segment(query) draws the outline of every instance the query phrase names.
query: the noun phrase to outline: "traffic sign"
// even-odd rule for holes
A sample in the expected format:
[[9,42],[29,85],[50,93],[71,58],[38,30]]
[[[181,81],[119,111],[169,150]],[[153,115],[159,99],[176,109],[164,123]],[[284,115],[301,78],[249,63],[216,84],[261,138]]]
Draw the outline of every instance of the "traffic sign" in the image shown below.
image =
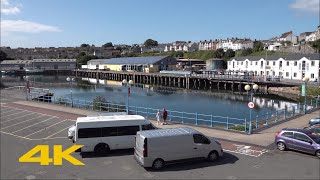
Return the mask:
[[249,102],[248,105],[249,108],[252,109],[254,108],[255,104],[253,102]]

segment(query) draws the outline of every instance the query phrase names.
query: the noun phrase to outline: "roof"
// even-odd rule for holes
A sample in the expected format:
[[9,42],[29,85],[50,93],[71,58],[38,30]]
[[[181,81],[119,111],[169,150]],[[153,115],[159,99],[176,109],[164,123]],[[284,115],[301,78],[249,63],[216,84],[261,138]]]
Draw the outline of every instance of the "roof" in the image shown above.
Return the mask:
[[76,62],[76,59],[36,59],[32,60],[5,60],[0,63],[2,64],[29,64],[35,62]]
[[320,60],[320,54],[316,53],[317,54],[298,54],[280,55],[270,55],[264,56],[266,55],[260,56],[250,56],[236,57],[229,59],[231,60],[235,59],[237,61],[243,61],[247,59],[253,61],[257,61],[261,59],[272,60],[277,60],[281,58],[282,58],[286,60],[299,60],[303,58],[304,57],[310,60]]
[[180,128],[171,128],[161,129],[151,130],[141,131],[140,134],[145,137],[147,138],[154,137],[165,137],[181,135],[187,135],[196,133],[200,133],[196,130],[188,127],[184,127]]
[[117,121],[134,120],[144,120],[146,119],[142,116],[138,115],[116,115],[112,116],[95,116],[85,117],[81,117],[77,118],[77,122],[93,122],[110,121]]
[[291,128],[284,128],[281,130],[291,131],[295,131],[307,134],[312,134],[312,131],[310,130],[305,129]]
[[284,38],[293,33],[291,32],[293,31],[288,31],[290,32],[286,32],[282,34],[280,38]]
[[148,57],[128,57],[120,58],[102,59],[96,59],[88,61],[88,64],[94,65],[103,64],[129,64],[133,65],[138,64],[154,64],[159,61],[169,56],[150,56]]

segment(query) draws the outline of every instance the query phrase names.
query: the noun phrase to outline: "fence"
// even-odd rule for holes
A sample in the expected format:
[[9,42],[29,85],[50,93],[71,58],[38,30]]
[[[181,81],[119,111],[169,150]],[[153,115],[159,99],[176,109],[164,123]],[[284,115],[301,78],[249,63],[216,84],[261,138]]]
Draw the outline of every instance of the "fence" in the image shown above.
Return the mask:
[[[250,125],[253,132],[262,128],[267,128],[269,125],[277,123],[288,120],[288,119],[308,112],[319,108],[319,104],[318,99],[315,100],[311,100],[307,105],[303,105],[299,104],[279,110],[271,111],[261,115],[257,114],[258,115],[252,117],[251,121],[244,118],[236,118],[224,116],[217,116],[210,114],[206,114],[185,112],[172,110],[167,110],[168,114],[168,121],[185,124],[189,124],[198,126],[215,127],[231,130],[242,131],[240,132],[251,134],[250,129]],[[116,112],[126,112],[126,105],[107,102],[93,101],[89,101],[77,99],[73,99],[64,97],[55,98],[54,96],[52,101],[45,101],[49,97],[43,96],[33,100],[39,101],[48,102],[76,108],[81,108],[99,111]],[[128,108],[129,114],[133,114],[145,116],[147,118],[154,118],[156,114],[159,109],[135,106],[129,106]]]

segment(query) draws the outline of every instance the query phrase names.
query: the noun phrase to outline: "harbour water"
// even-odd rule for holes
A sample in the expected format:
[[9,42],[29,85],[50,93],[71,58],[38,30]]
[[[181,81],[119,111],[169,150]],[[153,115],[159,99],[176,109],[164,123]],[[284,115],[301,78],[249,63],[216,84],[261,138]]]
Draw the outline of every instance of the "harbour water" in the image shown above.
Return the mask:
[[[190,90],[140,84],[134,84],[130,89],[129,104],[132,106],[146,107],[156,109],[161,109],[165,107],[167,110],[180,111],[194,113],[211,114],[217,116],[225,116],[237,118],[249,118],[249,109],[247,105],[250,100],[250,95],[245,93],[243,94],[216,90],[208,91]],[[104,97],[107,101],[119,104],[127,104],[128,88],[129,87],[122,85],[122,82],[81,78],[75,79],[75,81],[71,83],[66,81],[67,76],[46,76],[36,75],[38,76],[20,77],[14,77],[8,76],[2,77],[2,83],[6,86],[16,83],[25,84],[28,78],[31,86],[34,85],[41,84],[41,87],[50,89],[50,92],[54,92],[54,98],[65,97],[71,97],[71,92],[73,100],[84,100],[91,101],[98,96]],[[278,96],[262,94],[255,94],[253,97],[253,102],[255,103],[255,107],[252,112],[254,118],[257,114],[263,114],[295,105],[298,103]]]

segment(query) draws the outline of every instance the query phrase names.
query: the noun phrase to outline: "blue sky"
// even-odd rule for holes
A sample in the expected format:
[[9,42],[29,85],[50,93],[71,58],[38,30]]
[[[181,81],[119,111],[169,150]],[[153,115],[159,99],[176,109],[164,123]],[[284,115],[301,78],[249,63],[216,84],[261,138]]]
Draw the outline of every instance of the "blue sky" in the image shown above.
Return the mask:
[[266,1],[258,0],[115,0],[1,0],[1,46],[20,47],[54,47],[77,46],[84,43],[100,46],[107,42],[112,42],[116,44],[139,44],[150,38],[154,39],[161,43],[169,43],[177,40],[196,41],[231,37],[259,39],[268,39],[275,36],[279,36],[284,32],[292,30],[297,35],[302,32],[315,30],[319,24],[319,0],[270,0]]

